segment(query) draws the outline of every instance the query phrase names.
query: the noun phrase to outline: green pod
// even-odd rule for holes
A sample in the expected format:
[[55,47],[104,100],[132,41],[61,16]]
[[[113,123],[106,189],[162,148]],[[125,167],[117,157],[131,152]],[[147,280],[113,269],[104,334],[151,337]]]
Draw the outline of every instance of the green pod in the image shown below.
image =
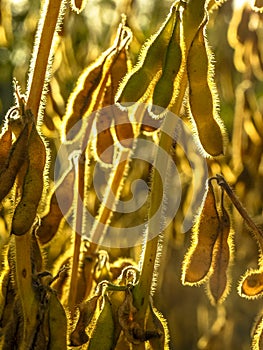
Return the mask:
[[49,304],[49,341],[47,350],[58,350],[67,349],[67,317],[64,309],[57,297],[54,293],[50,293]]
[[29,138],[28,145],[28,157],[29,159],[27,171],[24,179],[21,199],[16,208],[13,216],[12,227],[12,233],[16,235],[23,235],[30,229],[34,222],[37,213],[37,209],[41,198],[44,186],[44,175],[43,177],[46,161],[46,150],[45,145],[38,132],[36,128],[35,124],[33,124]]
[[162,69],[163,62],[167,46],[169,42],[173,29],[175,21],[175,15],[179,2],[177,0],[172,7],[166,20],[158,32],[149,39],[143,46],[139,54],[138,62],[134,68],[123,80],[118,91],[117,92],[115,102],[122,104],[136,102],[143,99],[143,96],[147,95],[148,88],[158,72]]
[[201,25],[205,19],[207,14],[206,7],[207,0],[189,0],[185,6],[185,7],[182,18],[183,18],[183,33],[185,48],[187,52],[189,48],[199,29]]
[[[162,70],[162,74],[154,89],[153,94],[153,104],[152,113],[157,115],[161,113],[165,109],[169,106],[173,97],[174,93],[174,84],[180,68],[182,60],[182,53],[180,45],[180,23],[179,12],[177,10],[176,21],[170,41],[167,49],[165,58]],[[157,107],[162,107],[161,110]]]
[[114,340],[114,324],[113,315],[112,311],[111,304],[107,296],[104,296],[104,304],[102,308],[101,312],[96,322],[95,328],[92,334],[87,350],[97,350],[101,349],[106,350],[111,350],[113,346]]

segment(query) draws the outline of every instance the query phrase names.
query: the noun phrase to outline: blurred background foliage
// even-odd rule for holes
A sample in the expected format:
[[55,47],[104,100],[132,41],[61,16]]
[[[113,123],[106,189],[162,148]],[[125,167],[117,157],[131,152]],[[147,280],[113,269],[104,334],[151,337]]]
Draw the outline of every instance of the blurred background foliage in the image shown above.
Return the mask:
[[[235,2],[240,6],[234,7],[232,1],[227,0],[220,9],[211,14],[208,31],[209,41],[215,54],[216,70],[216,79],[219,92],[221,108],[221,116],[225,123],[228,136],[228,144],[225,157],[214,160],[208,160],[210,174],[222,173],[233,187],[248,211],[258,224],[262,226],[263,171],[263,15],[253,11],[241,1]],[[221,349],[234,349],[247,350],[250,346],[250,332],[257,315],[262,309],[262,300],[251,301],[243,299],[237,294],[236,288],[241,275],[249,268],[256,268],[258,261],[258,250],[255,242],[235,210],[231,209],[234,220],[235,242],[235,256],[232,269],[232,286],[230,294],[223,305],[217,308],[211,306],[203,288],[182,287],[181,282],[181,266],[184,254],[189,246],[190,233],[181,233],[181,224],[188,207],[191,194],[191,169],[187,160],[179,148],[175,154],[183,185],[181,205],[175,219],[166,231],[155,297],[155,304],[168,320],[171,339],[171,349]],[[61,121],[64,114],[67,100],[81,71],[111,45],[123,12],[127,14],[127,23],[133,31],[133,40],[130,46],[130,53],[133,63],[144,40],[156,31],[165,18],[171,4],[172,0],[124,0],[120,1],[104,0],[88,0],[86,8],[79,16],[67,9],[55,53],[52,77],[47,98],[47,106],[43,120],[42,132],[49,141],[53,160],[60,143],[59,134]],[[14,104],[12,82],[13,77],[17,78],[24,92],[40,6],[39,0],[0,0],[0,115],[1,121],[9,108]],[[131,166],[136,170],[141,166],[139,177],[146,178],[149,171],[148,166],[136,163]],[[110,251],[111,257],[125,254],[118,249]],[[58,256],[60,252],[58,246],[53,245],[53,255]],[[125,252],[138,260],[138,251]],[[131,169],[127,182],[132,182],[135,176]],[[4,232],[4,222],[1,221],[0,230]],[[52,161],[49,177],[53,177]],[[112,223],[122,219],[116,216]]]

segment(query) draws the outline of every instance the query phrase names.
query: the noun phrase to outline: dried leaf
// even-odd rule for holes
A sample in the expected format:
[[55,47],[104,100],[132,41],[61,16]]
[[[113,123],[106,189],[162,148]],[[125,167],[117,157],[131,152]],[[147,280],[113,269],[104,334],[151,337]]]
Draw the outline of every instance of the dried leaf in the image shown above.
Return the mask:
[[79,307],[79,318],[74,330],[73,331],[70,335],[70,345],[73,346],[79,346],[84,344],[88,342],[89,338],[85,330],[86,330],[95,314],[97,308],[99,296],[95,294],[95,296],[88,300],[81,303]]

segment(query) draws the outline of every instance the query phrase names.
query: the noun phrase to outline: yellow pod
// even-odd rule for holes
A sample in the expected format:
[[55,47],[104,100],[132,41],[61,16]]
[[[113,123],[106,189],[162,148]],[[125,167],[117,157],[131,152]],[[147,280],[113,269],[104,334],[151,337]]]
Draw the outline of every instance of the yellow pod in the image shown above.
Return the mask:
[[113,349],[114,337],[114,330],[115,328],[111,306],[111,304],[107,296],[104,296],[104,302],[100,313],[96,321],[95,327],[93,331],[88,345],[87,350],[99,350],[97,349],[109,350]]
[[29,124],[26,124],[17,139],[14,143],[10,150],[9,155],[4,167],[1,169],[0,176],[0,201],[2,201],[7,194],[8,194],[12,187],[14,183],[19,170],[24,162],[27,156],[27,149],[29,133]]
[[36,216],[39,203],[41,199],[44,186],[44,173],[46,162],[46,150],[45,145],[36,128],[36,124],[32,124],[31,132],[29,137],[28,146],[28,158],[29,162],[26,174],[24,179],[21,199],[16,208],[13,216],[12,225],[12,233],[16,235],[23,235],[30,229],[34,222]]
[[63,131],[66,139],[72,140],[80,130],[82,124],[81,119],[88,109],[92,101],[94,91],[95,91],[102,77],[103,72],[103,68],[107,57],[100,57],[97,61],[85,70],[81,75],[73,92],[70,96],[65,115],[63,121],[64,130]]
[[176,1],[172,7],[168,16],[164,23],[156,34],[154,35],[145,43],[140,51],[138,61],[134,68],[124,78],[116,95],[115,101],[121,104],[143,101],[143,96],[146,95],[148,88],[158,72],[162,69],[163,62],[167,46],[169,42],[174,26],[176,10],[180,1]]
[[186,285],[197,285],[203,283],[207,279],[212,263],[214,246],[219,233],[220,224],[218,212],[216,206],[214,193],[211,183],[208,188],[208,189],[200,215],[194,229],[191,246],[184,259],[183,265],[182,282]]
[[[91,113],[101,105],[105,88],[110,76],[110,70],[112,66],[116,61],[124,46],[126,46],[130,39],[130,32],[122,23],[119,27],[115,41],[112,47],[107,50],[92,64],[81,73],[74,90],[70,96],[65,115],[63,119],[63,138],[69,140],[73,140],[81,129],[82,123],[82,119],[92,117]],[[124,31],[128,36],[122,39]]]
[[213,256],[213,271],[209,279],[208,288],[208,294],[212,303],[213,304],[217,304],[222,302],[225,298],[229,290],[229,282],[228,269],[230,261],[230,253],[231,251],[229,243],[229,239],[231,239],[230,232],[230,218],[226,210],[223,207],[223,214],[220,219],[221,223],[218,237],[214,247]]
[[238,289],[240,295],[250,299],[253,299],[262,296],[263,292],[263,273],[262,269],[258,270],[249,270],[242,279]]
[[212,156],[217,156],[223,154],[223,137],[220,125],[222,123],[219,119],[218,110],[218,97],[212,74],[212,54],[208,49],[205,37],[205,33],[206,24],[204,23],[200,28],[191,45],[187,59],[187,70],[189,85],[189,101],[191,113],[197,128],[198,136],[202,146],[206,153]]
[[37,236],[41,244],[45,244],[49,242],[55,235],[58,229],[60,222],[64,215],[61,210],[58,202],[57,197],[59,197],[64,207],[64,212],[69,211],[72,206],[74,195],[74,190],[75,172],[73,166],[71,165],[55,188],[51,196],[50,201],[49,210],[47,214],[42,217],[40,226],[37,232]]
[[[176,20],[172,35],[169,42],[167,49],[163,66],[162,70],[162,74],[155,87],[153,93],[152,103],[153,105],[151,112],[156,115],[161,114],[170,104],[174,94],[174,88],[175,80],[179,71],[181,64],[182,58],[182,54],[180,44],[180,24],[179,11],[177,11]],[[161,106],[161,109],[157,108]]]

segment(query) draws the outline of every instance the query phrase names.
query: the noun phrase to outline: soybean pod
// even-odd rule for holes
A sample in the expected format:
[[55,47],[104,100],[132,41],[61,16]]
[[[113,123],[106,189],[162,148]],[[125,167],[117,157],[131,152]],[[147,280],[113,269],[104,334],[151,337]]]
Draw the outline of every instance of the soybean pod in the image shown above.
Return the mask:
[[183,33],[185,50],[188,51],[195,36],[200,27],[204,21],[206,17],[207,14],[206,7],[207,0],[189,0],[184,6],[186,7],[185,8],[183,12]]
[[[176,20],[172,35],[168,45],[166,54],[162,70],[162,74],[155,87],[153,93],[153,99],[152,113],[156,115],[161,114],[163,110],[167,108],[173,99],[175,82],[181,65],[182,58],[182,54],[180,44],[180,22],[179,11],[176,11]],[[161,106],[161,109],[157,108]]]
[[8,156],[12,146],[12,132],[10,126],[8,126],[4,132],[2,134],[0,138],[0,173],[8,160]]
[[46,150],[45,145],[36,128],[36,126],[33,122],[28,143],[28,168],[24,179],[21,198],[15,210],[12,223],[12,233],[16,235],[24,235],[32,226],[36,216],[38,207],[42,194],[44,186],[44,173],[46,162]]
[[55,293],[50,293],[48,309],[49,311],[48,315],[49,327],[49,337],[48,350],[58,350],[67,349],[67,317],[64,309],[62,305],[57,297]]
[[215,198],[212,185],[210,183],[199,218],[194,228],[191,246],[184,259],[182,280],[184,285],[193,285],[202,283],[206,280],[210,271],[212,264],[214,246],[218,237],[220,228],[220,220],[216,205]]
[[218,237],[214,247],[213,254],[213,271],[209,279],[208,288],[208,294],[211,300],[212,304],[217,304],[222,302],[225,298],[229,291],[229,281],[228,270],[230,261],[231,253],[231,228],[230,219],[229,215],[223,205],[223,199],[222,201],[222,215],[220,218],[221,223]]
[[27,148],[29,132],[29,124],[25,124],[23,129],[11,148],[7,161],[5,162],[5,166],[1,169],[0,176],[0,201],[2,201],[7,194],[8,194],[12,187],[14,183],[19,170],[26,158],[27,154]]
[[198,31],[191,45],[187,59],[187,69],[189,85],[189,100],[191,113],[196,125],[199,139],[204,149],[209,155],[216,156],[223,154],[223,137],[220,125],[221,123],[218,113],[218,99],[217,92],[213,77],[212,54],[209,49],[205,36],[206,23],[204,23]]
[[115,328],[112,310],[111,304],[107,296],[105,294],[104,299],[104,303],[101,311],[96,322],[95,328],[92,333],[91,338],[87,350],[99,350],[97,349],[109,350],[113,349],[114,339],[114,328]]
[[138,62],[132,70],[126,76],[120,86],[119,90],[117,92],[115,100],[118,103],[126,105],[128,103],[130,104],[139,101],[143,101],[149,91],[149,87],[157,74],[162,68],[166,50],[168,44],[173,30],[175,19],[175,14],[180,2],[176,1],[172,7],[166,20],[158,32],[149,39],[143,46],[139,54]]

